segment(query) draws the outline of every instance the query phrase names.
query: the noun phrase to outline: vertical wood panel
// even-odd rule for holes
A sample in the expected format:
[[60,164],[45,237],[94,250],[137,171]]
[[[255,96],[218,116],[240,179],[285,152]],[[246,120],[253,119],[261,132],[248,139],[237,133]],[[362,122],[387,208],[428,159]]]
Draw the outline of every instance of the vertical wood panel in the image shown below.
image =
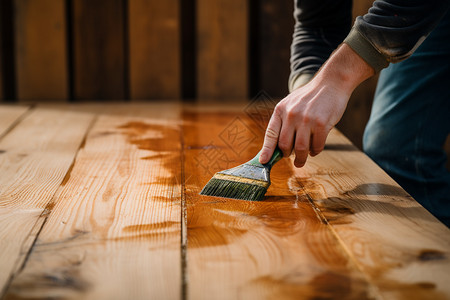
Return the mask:
[[197,86],[198,98],[209,99],[238,98],[248,98],[248,65],[247,61],[248,53],[248,0],[197,0],[197,56],[198,60],[197,67]]
[[129,33],[130,53],[129,57],[130,67],[130,96],[133,99],[166,98],[180,98],[180,30],[179,1],[175,0],[167,0],[163,1],[153,0],[132,0],[128,2],[129,8]]
[[259,91],[263,90],[273,97],[281,98],[288,94],[288,81],[290,70],[290,48],[294,26],[293,10],[294,4],[292,0],[259,0],[250,12],[256,14],[253,28],[251,34],[254,35],[250,56],[252,60],[252,67],[251,72],[252,79],[251,96],[256,95]]
[[122,99],[126,97],[125,77],[124,28],[124,1],[120,0],[72,0],[73,20],[73,64],[74,68],[73,85],[74,99]]
[[[3,88],[3,24],[3,20],[0,20],[0,102],[4,99]],[[3,4],[1,0],[0,3],[0,17],[2,17]]]
[[1,53],[0,57],[1,65],[1,89],[0,100],[2,98],[7,101],[12,101],[16,99],[15,80],[14,48],[13,19],[13,0],[0,0],[0,27],[1,32],[0,43]]
[[197,65],[196,46],[197,42],[196,29],[196,0],[180,0],[180,27],[181,43],[180,47],[181,55],[181,94],[184,99],[188,99],[191,101],[196,98],[196,69]]
[[57,100],[68,99],[68,72],[67,63],[65,5],[65,0],[14,0],[16,16],[15,14],[15,30],[16,54],[15,52],[17,79],[17,98],[20,100],[38,100],[42,99]]

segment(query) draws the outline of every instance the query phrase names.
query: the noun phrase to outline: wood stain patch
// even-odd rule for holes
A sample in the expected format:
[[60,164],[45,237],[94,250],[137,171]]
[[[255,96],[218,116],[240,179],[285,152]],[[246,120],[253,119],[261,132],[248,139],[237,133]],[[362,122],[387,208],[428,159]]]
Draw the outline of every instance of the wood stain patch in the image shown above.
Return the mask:
[[178,127],[174,128],[166,125],[158,124],[151,124],[143,122],[132,121],[116,127],[127,137],[127,141],[141,150],[151,151],[155,152],[150,155],[142,156],[140,160],[160,161],[165,169],[169,171],[172,176],[155,177],[149,184],[160,184],[170,186],[181,186],[181,167],[180,169],[181,160],[180,156],[181,152],[179,140],[180,138],[180,132]]
[[81,279],[81,278],[75,265],[74,267],[47,270],[39,274],[31,275],[27,276],[18,283],[15,284],[9,289],[5,299],[44,299],[49,297],[49,289],[52,289],[52,295],[57,299],[59,294],[68,296],[66,294],[78,295],[86,293],[91,287],[89,283]]
[[445,260],[447,257],[445,253],[441,251],[437,250],[429,249],[425,249],[421,251],[418,256],[418,260],[423,262],[434,261]]
[[[128,136],[128,141],[138,147],[138,149],[160,152],[167,151],[180,151],[179,139],[180,135],[178,128],[172,128],[166,125],[150,124],[143,122],[129,122],[123,125],[117,127],[120,129],[124,129],[123,133]],[[153,137],[145,137],[150,133]]]
[[254,288],[264,288],[271,287],[267,290],[273,292],[269,294],[268,299],[356,299],[368,299],[372,298],[368,294],[366,281],[362,280],[357,280],[349,276],[332,272],[324,272],[315,276],[311,279],[305,282],[301,277],[305,275],[301,273],[295,273],[289,274],[281,278],[277,278],[269,275],[258,278],[249,283],[249,287]]
[[164,221],[166,222],[161,222],[149,224],[141,224],[125,226],[123,229],[124,232],[143,232],[150,231],[159,230],[172,227],[175,226],[179,226],[180,222],[168,221]]
[[[227,283],[227,294],[236,296],[257,291],[263,295],[269,295],[268,299],[290,298],[307,299],[329,299],[336,295],[345,299],[365,299],[369,284],[356,269],[336,238],[329,229],[327,223],[320,222],[308,198],[307,193],[318,193],[323,188],[319,185],[315,185],[306,177],[303,183],[289,180],[295,176],[289,160],[283,160],[274,166],[271,175],[272,185],[263,201],[257,202],[202,196],[198,194],[200,190],[213,174],[207,173],[201,168],[203,163],[214,165],[215,161],[202,156],[205,147],[212,144],[219,147],[209,149],[232,157],[235,149],[226,146],[225,142],[214,138],[225,130],[215,121],[216,117],[221,123],[228,124],[235,116],[223,116],[219,114],[191,114],[187,115],[188,124],[183,126],[184,148],[186,167],[187,243],[188,265],[205,266],[205,269],[189,269],[189,278],[193,278],[191,289],[201,290],[210,285],[217,286],[210,281],[220,280]],[[269,273],[279,274],[271,276],[263,275],[249,281],[245,281],[250,270],[266,270],[272,261],[279,261]],[[249,147],[232,167],[249,160],[259,149],[260,140],[256,140]],[[349,215],[352,211],[336,204],[334,214]],[[235,273],[241,280],[236,288],[233,284],[235,278],[227,277]],[[317,274],[305,274],[305,269],[313,268]],[[244,116],[240,116],[245,124],[250,124]],[[249,131],[258,132],[255,124]],[[243,261],[239,267],[234,261]],[[216,164],[214,172],[220,171]],[[205,159],[196,164],[196,159]],[[230,273],[220,273],[225,269]],[[201,283],[196,282],[201,277]]]

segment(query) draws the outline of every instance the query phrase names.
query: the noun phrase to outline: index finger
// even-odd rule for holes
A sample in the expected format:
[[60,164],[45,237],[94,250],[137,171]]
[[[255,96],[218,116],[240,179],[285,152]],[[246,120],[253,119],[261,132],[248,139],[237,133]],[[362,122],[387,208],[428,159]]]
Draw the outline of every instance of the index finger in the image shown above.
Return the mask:
[[280,131],[282,123],[281,119],[278,115],[274,113],[271,118],[265,133],[264,143],[261,152],[259,159],[260,163],[264,164],[268,162],[272,156],[273,153],[277,145]]

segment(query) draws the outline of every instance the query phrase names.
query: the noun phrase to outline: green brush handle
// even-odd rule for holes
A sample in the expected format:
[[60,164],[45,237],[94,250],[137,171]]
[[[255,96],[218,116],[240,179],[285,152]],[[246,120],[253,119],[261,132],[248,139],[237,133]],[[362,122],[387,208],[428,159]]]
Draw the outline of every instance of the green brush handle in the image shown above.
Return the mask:
[[268,163],[264,164],[262,164],[259,162],[259,158],[262,151],[262,150],[251,160],[248,162],[246,163],[248,164],[260,167],[265,167],[269,169],[270,170],[274,164],[280,160],[283,156],[282,152],[281,151],[277,146],[272,156]]

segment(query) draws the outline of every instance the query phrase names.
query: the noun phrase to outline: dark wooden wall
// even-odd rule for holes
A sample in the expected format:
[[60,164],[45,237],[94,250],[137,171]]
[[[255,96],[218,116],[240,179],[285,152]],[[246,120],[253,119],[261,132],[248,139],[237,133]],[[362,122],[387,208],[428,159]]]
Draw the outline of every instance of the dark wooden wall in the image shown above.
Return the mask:
[[[274,98],[280,98],[287,94],[287,80],[289,73],[290,46],[293,27],[293,0],[52,0],[0,0],[1,10],[0,51],[0,98],[6,101],[69,101],[114,99],[135,100],[167,99],[171,98],[198,99],[252,98],[262,90]],[[360,3],[371,3],[366,0],[355,2],[355,12],[359,14],[368,8]]]
[[281,97],[287,93],[287,80],[289,72],[289,48],[293,27],[292,0],[59,0],[0,0],[1,9],[0,52],[0,99],[13,102],[36,101],[121,100],[143,100],[181,98],[188,99],[249,99],[263,89],[273,97]]
[[[0,0],[0,101],[12,102],[111,100],[196,99],[251,99],[261,91],[276,99],[284,97],[287,93],[291,36],[293,31],[293,0],[43,0]],[[354,93],[345,114],[338,126],[357,146],[361,146],[362,133],[368,119],[377,78],[373,78],[362,84]],[[364,14],[371,5],[371,0],[354,1],[354,16]]]

